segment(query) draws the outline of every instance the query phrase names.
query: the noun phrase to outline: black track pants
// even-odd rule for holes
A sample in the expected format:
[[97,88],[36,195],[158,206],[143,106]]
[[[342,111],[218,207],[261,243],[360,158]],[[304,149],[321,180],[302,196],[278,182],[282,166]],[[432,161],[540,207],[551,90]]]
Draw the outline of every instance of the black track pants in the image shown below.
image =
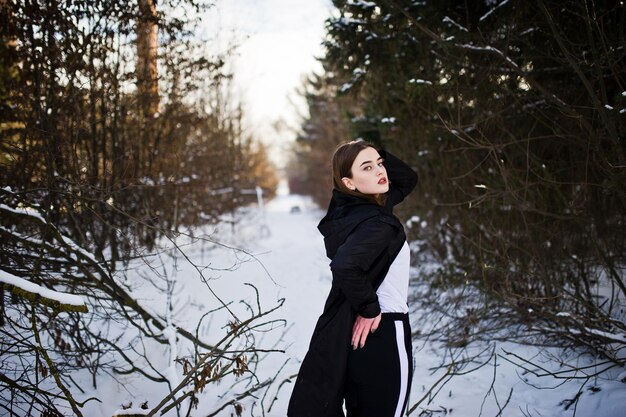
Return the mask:
[[402,416],[407,406],[408,394],[410,390],[413,371],[412,366],[412,351],[410,326],[407,314],[397,313],[383,313],[379,327],[374,333],[369,335],[363,348],[350,351],[348,362],[348,371],[345,394],[347,417],[398,417]]

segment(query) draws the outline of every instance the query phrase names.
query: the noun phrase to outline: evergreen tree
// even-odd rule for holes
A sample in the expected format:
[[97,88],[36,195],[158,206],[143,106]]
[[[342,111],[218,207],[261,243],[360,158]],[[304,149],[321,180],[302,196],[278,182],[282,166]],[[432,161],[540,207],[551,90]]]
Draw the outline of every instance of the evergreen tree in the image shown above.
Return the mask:
[[[567,338],[618,363],[618,349],[598,333],[626,329],[624,316],[615,309],[626,297],[623,268],[626,263],[626,187],[624,165],[626,154],[624,144],[626,103],[625,9],[617,2],[555,1],[509,2],[425,1],[391,0],[369,1],[337,0],[335,15],[327,21],[326,53],[323,59],[336,82],[339,96],[349,95],[354,102],[348,109],[337,99],[338,113],[348,117],[353,137],[361,137],[398,153],[417,169],[421,178],[418,192],[404,205],[405,213],[418,216],[426,227],[416,232],[442,267],[430,275],[435,300],[447,289],[471,285],[487,295],[477,310],[474,300],[465,300],[473,307],[464,314],[454,314],[456,323],[441,329],[452,345],[464,345],[474,338],[498,336],[504,327],[512,338],[510,324],[534,324],[544,329],[541,335],[523,331],[516,335],[538,344]],[[616,288],[606,300],[595,297],[606,288]],[[576,318],[557,314],[562,311],[573,311]],[[450,304],[438,302],[432,308],[448,308]],[[579,334],[572,338],[569,328],[576,328]]]

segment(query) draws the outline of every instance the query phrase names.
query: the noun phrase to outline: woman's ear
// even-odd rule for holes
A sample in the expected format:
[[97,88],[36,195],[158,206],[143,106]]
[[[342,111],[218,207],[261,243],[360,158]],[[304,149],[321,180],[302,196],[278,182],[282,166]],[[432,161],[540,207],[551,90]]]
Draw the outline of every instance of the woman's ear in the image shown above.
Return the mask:
[[347,177],[344,177],[341,179],[344,185],[349,189],[353,191],[357,189],[356,188],[353,183],[352,179],[351,179]]

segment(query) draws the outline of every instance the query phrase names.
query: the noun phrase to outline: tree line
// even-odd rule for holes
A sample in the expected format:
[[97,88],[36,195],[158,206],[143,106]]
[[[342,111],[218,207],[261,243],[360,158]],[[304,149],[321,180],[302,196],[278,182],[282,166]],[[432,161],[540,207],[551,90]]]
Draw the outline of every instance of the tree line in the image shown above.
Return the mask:
[[[222,216],[257,200],[251,190],[260,185],[268,197],[273,195],[278,181],[264,145],[247,133],[243,125],[243,111],[231,91],[232,76],[227,65],[235,46],[222,50],[210,48],[195,35],[200,16],[215,4],[195,0],[122,2],[102,0],[85,2],[63,1],[0,1],[0,258],[0,408],[2,415],[80,415],[86,404],[99,398],[85,398],[85,392],[75,379],[78,372],[90,373],[94,390],[104,374],[118,379],[130,374],[167,387],[171,394],[158,406],[188,416],[205,386],[232,374],[250,383],[239,399],[246,398],[270,383],[254,376],[257,358],[253,329],[271,308],[250,306],[248,315],[230,314],[231,323],[220,342],[211,343],[197,333],[201,323],[176,326],[170,314],[148,307],[134,296],[133,287],[143,278],[125,267],[150,251],[159,252],[159,242],[174,242],[178,235],[193,237],[195,227],[218,222]],[[188,346],[193,355],[177,357],[186,376],[177,387],[154,363],[150,345],[175,351],[177,343]],[[163,293],[171,303],[173,281],[154,272],[145,283]],[[211,268],[195,265],[199,276],[212,291],[204,276]],[[225,300],[216,310],[229,310]],[[225,404],[238,405],[226,395]],[[206,244],[216,243],[205,235]]]
[[156,239],[155,230],[167,230],[212,221],[245,201],[237,190],[264,186],[270,195],[276,185],[263,146],[243,131],[241,109],[237,108],[228,90],[231,76],[225,66],[228,50],[211,57],[206,46],[194,38],[194,18],[171,17],[176,7],[189,9],[197,15],[208,6],[196,1],[163,3],[159,15],[154,0],[142,0],[137,3],[95,2],[7,2],[2,8],[2,77],[1,182],[33,203],[39,203],[56,224],[62,224],[79,243],[91,246],[98,255],[106,248],[112,251],[114,259],[126,253],[136,241],[149,245]]
[[417,192],[402,206],[402,215],[411,222],[410,237],[421,243],[417,263],[439,266],[422,270],[413,293],[414,301],[431,313],[434,325],[421,328],[422,335],[440,336],[447,346],[462,348],[477,340],[516,340],[540,346],[574,347],[597,355],[603,363],[597,373],[624,365],[626,277],[626,52],[626,12],[621,2],[539,0],[524,2],[494,1],[420,1],[398,0],[356,1],[334,0],[336,14],[326,21],[325,53],[321,59],[325,72],[311,76],[303,90],[311,111],[304,121],[295,149],[290,174],[295,188],[313,195],[321,205],[327,204],[332,180],[320,181],[320,172],[330,172],[329,157],[336,143],[359,137],[403,156],[421,176]]

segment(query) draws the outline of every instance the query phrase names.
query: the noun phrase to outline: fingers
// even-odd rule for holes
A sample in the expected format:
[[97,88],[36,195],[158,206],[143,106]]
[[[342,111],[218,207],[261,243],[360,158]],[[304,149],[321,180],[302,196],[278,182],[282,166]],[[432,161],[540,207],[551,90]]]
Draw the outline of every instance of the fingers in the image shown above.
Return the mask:
[[360,347],[362,348],[364,345],[366,340],[369,333],[369,323],[365,322],[363,326],[360,327],[359,332],[357,336],[356,342],[358,343],[353,344],[353,349]]
[[381,319],[381,315],[379,314],[378,316],[374,318],[374,321],[371,328],[371,332],[373,333],[378,329]]
[[366,341],[369,334],[374,332],[378,328],[381,318],[380,313],[377,317],[368,319],[361,316],[357,316],[353,328],[351,344],[354,350],[364,346]]
[[363,330],[364,324],[363,322],[364,318],[360,316],[357,316],[355,323],[353,327],[352,337],[351,344],[354,350],[358,347],[361,337]]
[[353,329],[351,345],[355,349],[360,346],[363,333],[367,334],[369,327],[366,319],[361,316],[357,316]]

